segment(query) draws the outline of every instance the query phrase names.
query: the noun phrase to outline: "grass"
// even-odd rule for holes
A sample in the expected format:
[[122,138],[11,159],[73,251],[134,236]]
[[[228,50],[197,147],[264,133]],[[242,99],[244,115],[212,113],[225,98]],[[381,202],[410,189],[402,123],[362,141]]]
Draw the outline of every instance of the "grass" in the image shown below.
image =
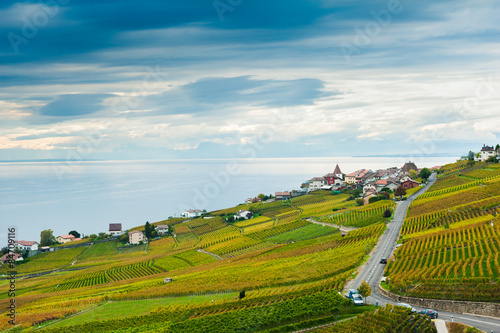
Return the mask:
[[218,303],[232,299],[236,296],[236,292],[231,294],[216,294],[196,296],[175,297],[154,299],[122,301],[114,301],[103,304],[83,313],[58,322],[50,326],[51,329],[61,327],[86,323],[98,320],[100,321],[112,319],[117,319],[136,316],[146,315],[159,306],[178,305],[185,305],[207,303],[212,303],[213,300]]

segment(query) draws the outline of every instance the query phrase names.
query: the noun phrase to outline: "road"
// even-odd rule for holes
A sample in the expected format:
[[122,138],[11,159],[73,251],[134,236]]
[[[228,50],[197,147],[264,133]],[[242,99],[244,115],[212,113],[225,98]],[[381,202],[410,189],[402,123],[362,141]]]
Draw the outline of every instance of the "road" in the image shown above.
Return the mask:
[[[390,258],[395,249],[401,228],[409,206],[416,197],[426,191],[432,184],[435,180],[436,175],[433,173],[429,180],[429,182],[426,186],[406,200],[398,202],[394,214],[394,218],[381,238],[378,245],[369,260],[351,284],[351,288],[357,288],[364,279],[372,288],[372,295],[367,298],[367,302],[373,304],[377,303],[382,306],[388,303],[394,304],[395,302],[383,296],[377,292],[378,284],[383,275],[385,265],[379,263],[380,258]],[[464,323],[464,324],[475,327],[486,332],[491,332],[500,333],[500,319],[455,313],[439,311],[439,319]],[[414,307],[418,312],[424,308]]]

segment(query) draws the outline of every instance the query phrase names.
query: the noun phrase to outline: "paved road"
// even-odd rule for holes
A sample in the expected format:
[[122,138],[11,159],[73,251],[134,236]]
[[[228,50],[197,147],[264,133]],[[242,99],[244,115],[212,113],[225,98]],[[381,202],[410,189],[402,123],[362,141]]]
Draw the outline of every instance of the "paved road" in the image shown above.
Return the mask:
[[[372,289],[372,296],[367,298],[367,302],[373,304],[377,303],[383,306],[388,303],[394,304],[395,302],[383,296],[377,292],[377,287],[379,282],[383,275],[385,265],[379,263],[380,258],[390,258],[396,246],[402,224],[406,215],[407,210],[413,199],[428,189],[435,180],[435,174],[433,173],[428,184],[418,192],[405,201],[398,202],[394,215],[394,218],[386,230],[372,256],[351,285],[351,288],[357,288],[363,280],[367,281]],[[476,327],[486,332],[491,332],[500,333],[500,318],[496,319],[492,318],[439,311],[439,318],[448,321],[454,321],[463,323],[467,325]],[[416,311],[424,308],[415,307]]]

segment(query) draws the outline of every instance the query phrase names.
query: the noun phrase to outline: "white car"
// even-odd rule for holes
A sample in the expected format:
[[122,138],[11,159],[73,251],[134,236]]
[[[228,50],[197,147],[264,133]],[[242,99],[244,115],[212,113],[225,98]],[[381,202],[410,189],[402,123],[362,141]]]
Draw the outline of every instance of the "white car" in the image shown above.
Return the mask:
[[397,303],[394,305],[404,307],[411,309],[412,312],[417,312],[416,309],[415,309],[410,305],[406,303]]
[[352,300],[355,305],[360,305],[358,306],[364,305],[364,301],[362,297],[358,294],[353,294],[352,296]]

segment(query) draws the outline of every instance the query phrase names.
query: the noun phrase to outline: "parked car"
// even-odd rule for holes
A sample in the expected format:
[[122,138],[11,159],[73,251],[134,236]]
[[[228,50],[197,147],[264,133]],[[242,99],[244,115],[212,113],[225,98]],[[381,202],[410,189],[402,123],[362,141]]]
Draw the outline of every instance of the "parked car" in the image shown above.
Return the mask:
[[432,319],[437,319],[438,317],[438,313],[434,310],[428,309],[426,309],[421,311],[418,313],[429,316]]
[[381,264],[387,264],[387,259],[385,258],[381,258],[380,261]]
[[362,295],[357,294],[353,294],[351,298],[353,302],[356,306],[359,306],[364,305],[364,301],[362,297],[360,296]]
[[406,303],[397,303],[394,305],[399,306],[405,307],[411,309],[412,312],[417,312],[416,309],[415,309],[410,305]]

